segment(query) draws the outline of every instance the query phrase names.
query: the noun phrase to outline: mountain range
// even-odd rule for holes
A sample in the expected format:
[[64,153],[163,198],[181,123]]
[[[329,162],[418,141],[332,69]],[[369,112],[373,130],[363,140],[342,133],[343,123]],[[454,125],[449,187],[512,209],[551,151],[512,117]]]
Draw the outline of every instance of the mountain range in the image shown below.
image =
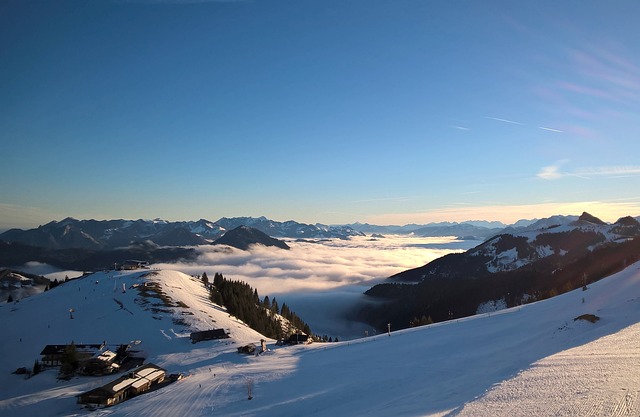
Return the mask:
[[59,221],[54,221],[30,230],[12,229],[0,234],[0,240],[50,249],[62,249],[79,248],[93,250],[114,250],[142,242],[150,242],[159,246],[189,246],[209,244],[220,238],[228,231],[241,226],[245,226],[256,229],[269,236],[276,238],[307,238],[311,239],[330,238],[345,238],[364,235],[349,226],[330,226],[318,224],[314,225],[299,223],[294,221],[278,222],[264,218],[238,217],[236,218],[222,218],[215,222],[206,220],[171,222],[158,219],[153,220],[80,220],[69,218]]
[[347,239],[353,236],[396,234],[404,234],[423,237],[456,236],[462,239],[483,240],[496,235],[506,228],[518,228],[532,224],[536,220],[521,220],[512,225],[494,221],[443,222],[424,224],[410,224],[402,226],[383,226],[360,223],[342,225],[306,224],[291,220],[283,222],[275,221],[262,217],[244,217],[222,218],[214,222],[203,219],[196,221],[177,221],[173,222],[160,219],[148,220],[79,220],[69,217],[59,221],[53,221],[35,228],[26,230],[14,228],[0,234],[0,240],[51,249],[82,248],[92,250],[109,250],[118,249],[143,242],[150,242],[159,246],[190,246],[210,244],[220,238],[228,231],[241,226],[246,226],[260,231],[273,238],[306,239],[317,239],[332,238]]

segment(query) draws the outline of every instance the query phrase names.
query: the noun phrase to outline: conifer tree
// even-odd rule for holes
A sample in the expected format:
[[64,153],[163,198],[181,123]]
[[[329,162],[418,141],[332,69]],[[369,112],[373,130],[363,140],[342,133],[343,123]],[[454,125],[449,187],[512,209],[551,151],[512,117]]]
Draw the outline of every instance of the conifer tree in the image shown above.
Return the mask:
[[38,360],[36,359],[33,366],[32,371],[32,375],[37,375],[41,370],[41,366]]

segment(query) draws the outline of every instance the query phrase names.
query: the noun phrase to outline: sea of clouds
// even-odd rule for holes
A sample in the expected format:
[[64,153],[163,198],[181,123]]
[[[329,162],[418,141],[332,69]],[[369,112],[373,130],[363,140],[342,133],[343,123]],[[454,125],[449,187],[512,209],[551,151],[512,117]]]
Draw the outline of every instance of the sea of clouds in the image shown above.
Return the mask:
[[[216,272],[222,273],[227,279],[243,281],[257,289],[261,298],[266,295],[277,300],[280,307],[284,302],[311,327],[314,333],[343,339],[351,339],[376,332],[369,325],[353,321],[349,318],[352,312],[364,303],[373,301],[362,293],[374,285],[399,272],[420,266],[449,253],[464,251],[481,243],[477,241],[464,241],[449,237],[417,237],[409,235],[391,235],[383,238],[353,237],[349,239],[295,240],[286,241],[291,250],[255,245],[246,251],[224,246],[205,245],[196,247],[198,255],[194,261],[173,263],[152,264],[152,268],[176,270],[192,275],[202,275],[205,271],[211,280]],[[17,269],[54,279],[63,280],[66,276],[73,278],[83,274],[79,271],[67,271],[37,262],[30,262]]]
[[287,241],[290,250],[254,245],[247,251],[218,246],[198,246],[198,258],[192,262],[164,264],[153,264],[153,268],[177,270],[192,275],[201,275],[205,271],[211,280],[216,272],[222,273],[227,279],[242,280],[257,289],[261,298],[267,295],[271,298],[276,298],[280,306],[285,303],[312,327],[313,333],[346,339],[362,336],[366,330],[370,335],[374,330],[365,324],[348,320],[349,312],[363,302],[371,301],[362,293],[388,277],[402,271],[420,266],[449,253],[463,251],[477,245],[479,241],[463,241],[448,237],[443,238],[404,236],[388,236],[383,238],[353,237],[347,240],[327,239],[312,241]]

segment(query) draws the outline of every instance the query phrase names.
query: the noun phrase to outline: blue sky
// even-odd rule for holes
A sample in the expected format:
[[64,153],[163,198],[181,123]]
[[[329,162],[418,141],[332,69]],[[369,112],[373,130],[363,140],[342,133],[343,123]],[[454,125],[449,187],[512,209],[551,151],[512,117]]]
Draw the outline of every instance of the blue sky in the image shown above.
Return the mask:
[[29,227],[64,218],[162,218],[170,220],[218,219],[223,216],[265,216],[277,220],[332,223],[367,222],[382,224],[479,219],[510,221],[559,214],[579,214],[585,210],[612,222],[622,215],[640,215],[640,31],[638,1],[300,1],[52,1],[6,0],[0,3],[0,228]]

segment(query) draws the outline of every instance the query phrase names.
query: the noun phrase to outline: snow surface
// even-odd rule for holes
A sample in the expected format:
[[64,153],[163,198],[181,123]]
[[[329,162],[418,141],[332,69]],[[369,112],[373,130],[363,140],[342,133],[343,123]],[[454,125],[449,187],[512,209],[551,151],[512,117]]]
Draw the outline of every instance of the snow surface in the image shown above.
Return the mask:
[[[357,415],[380,416],[639,416],[640,358],[640,262],[617,274],[589,286],[588,291],[577,290],[545,301],[455,321],[399,331],[346,342],[277,348],[270,340],[268,352],[259,356],[239,355],[235,350],[240,344],[258,341],[261,337],[206,300],[206,291],[196,279],[175,271],[160,271],[157,275],[144,277],[139,273],[101,273],[73,281],[18,303],[0,305],[0,415],[5,416],[145,416],[198,416],[219,415],[232,416]],[[111,344],[140,339],[150,361],[172,373],[181,372],[188,376],[183,380],[115,406],[91,412],[75,403],[75,395],[106,383],[118,377],[79,377],[57,382],[55,370],[48,370],[29,379],[9,373],[19,366],[31,366],[44,345],[58,343],[92,343],[104,340]],[[122,281],[128,287],[149,281],[160,284],[168,297],[189,307],[173,307],[171,312],[155,312],[138,300],[140,293],[133,288],[121,293]],[[191,344],[188,338],[189,329],[174,322],[175,317],[183,318],[191,328],[223,327],[230,329],[232,339]],[[595,323],[573,319],[582,314],[593,313],[601,318]],[[247,388],[251,384],[253,400],[248,401]],[[74,320],[68,317],[71,306],[76,310]]]

